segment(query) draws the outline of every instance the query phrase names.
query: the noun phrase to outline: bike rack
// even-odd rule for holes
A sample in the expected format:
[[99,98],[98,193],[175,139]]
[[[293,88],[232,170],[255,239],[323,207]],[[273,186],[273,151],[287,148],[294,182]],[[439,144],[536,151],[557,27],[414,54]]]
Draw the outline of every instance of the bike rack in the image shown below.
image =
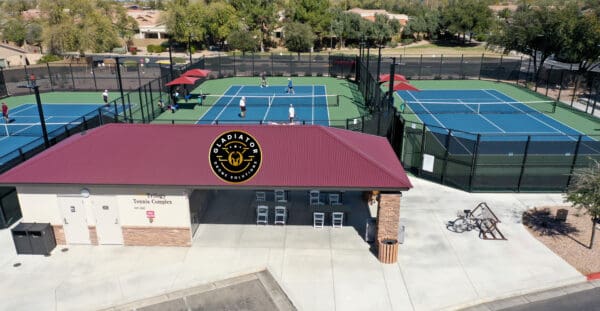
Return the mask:
[[471,213],[474,215],[479,209],[480,217],[479,228],[480,230],[479,237],[485,240],[507,240],[506,238],[498,228],[497,224],[501,222],[498,218],[493,212],[486,202],[480,202],[477,206]]

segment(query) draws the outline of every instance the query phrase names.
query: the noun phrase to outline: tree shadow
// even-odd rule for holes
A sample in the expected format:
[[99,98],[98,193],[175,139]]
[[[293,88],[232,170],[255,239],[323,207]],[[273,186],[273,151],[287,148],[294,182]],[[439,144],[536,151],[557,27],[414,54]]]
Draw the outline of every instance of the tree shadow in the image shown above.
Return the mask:
[[569,223],[565,221],[556,220],[555,216],[551,214],[549,209],[541,209],[533,208],[535,209],[523,213],[523,224],[542,236],[556,237],[561,236],[567,237],[580,245],[587,248],[588,246],[571,235],[581,231]]

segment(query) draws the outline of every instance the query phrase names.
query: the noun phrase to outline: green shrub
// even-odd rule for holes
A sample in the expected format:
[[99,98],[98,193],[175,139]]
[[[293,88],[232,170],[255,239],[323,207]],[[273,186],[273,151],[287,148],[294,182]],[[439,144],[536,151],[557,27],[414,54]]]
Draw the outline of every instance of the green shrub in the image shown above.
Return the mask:
[[138,62],[137,62],[133,60],[127,60],[125,61],[124,61],[123,65],[126,67],[136,67],[138,66]]
[[403,45],[407,45],[413,43],[415,41],[414,38],[403,38],[401,41],[401,42]]
[[121,54],[126,54],[126,52],[127,52],[125,48],[121,47],[117,47],[112,49],[112,53]]
[[46,54],[39,59],[37,63],[39,64],[53,62],[62,60],[63,58],[57,55],[51,54]]

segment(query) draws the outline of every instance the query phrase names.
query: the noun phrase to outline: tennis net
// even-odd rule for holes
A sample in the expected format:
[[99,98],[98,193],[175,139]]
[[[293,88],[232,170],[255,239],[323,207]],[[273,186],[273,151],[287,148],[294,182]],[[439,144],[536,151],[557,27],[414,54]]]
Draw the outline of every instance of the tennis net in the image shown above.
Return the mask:
[[[25,136],[42,137],[43,135],[42,127],[40,123],[3,123],[2,126],[2,130],[0,130],[0,136]],[[45,123],[47,131],[50,135],[52,132],[64,130],[63,131],[72,129],[80,126],[83,122],[71,122],[67,123]]]
[[541,101],[507,102],[480,102],[476,103],[463,101],[455,102],[414,101],[406,101],[401,104],[401,110],[403,113],[414,114],[525,114],[548,113],[554,113],[556,110],[557,101]]
[[[244,95],[247,105],[281,106],[289,106],[289,104],[293,104],[295,106],[327,106],[332,107],[339,106],[339,95],[256,95]],[[242,96],[243,95],[201,95],[194,99],[189,99],[188,102],[192,103],[196,99],[198,104],[210,106],[215,105],[223,106],[228,105],[237,105]]]

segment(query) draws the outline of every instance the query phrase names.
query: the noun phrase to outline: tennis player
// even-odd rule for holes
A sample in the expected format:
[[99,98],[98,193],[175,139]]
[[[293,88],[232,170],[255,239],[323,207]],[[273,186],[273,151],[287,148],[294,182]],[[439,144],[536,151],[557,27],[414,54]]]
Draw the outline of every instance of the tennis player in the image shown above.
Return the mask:
[[288,84],[286,93],[288,93],[295,94],[295,93],[292,80],[291,78],[288,78]]
[[239,103],[240,111],[240,116],[241,118],[245,118],[246,112],[246,100],[245,96],[242,96]]
[[108,91],[106,88],[102,94],[102,97],[105,104],[106,105],[108,105],[108,101],[109,97]]
[[261,74],[261,82],[260,86],[261,88],[266,87],[268,87],[268,84],[266,78],[266,72],[263,71]]
[[295,116],[295,107],[294,109],[293,104],[290,104],[289,111],[289,121],[292,125],[293,124]]
[[2,110],[2,114],[5,121],[5,123],[9,123],[9,119],[8,112],[9,109],[5,102],[2,102],[1,108]]

